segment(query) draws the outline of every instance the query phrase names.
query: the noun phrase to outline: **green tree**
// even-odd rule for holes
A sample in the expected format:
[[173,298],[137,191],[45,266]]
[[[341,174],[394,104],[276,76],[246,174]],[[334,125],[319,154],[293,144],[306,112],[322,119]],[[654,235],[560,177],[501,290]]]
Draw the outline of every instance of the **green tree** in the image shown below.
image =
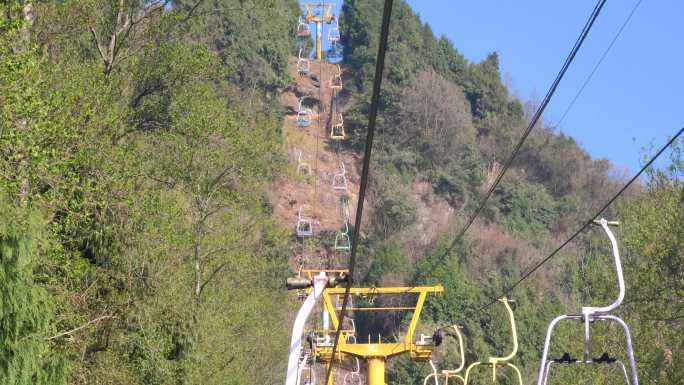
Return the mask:
[[52,350],[49,340],[53,332],[54,308],[50,294],[34,280],[34,271],[39,248],[49,243],[45,231],[45,222],[38,212],[12,207],[4,194],[0,200],[0,208],[3,213],[0,223],[0,360],[0,380],[3,384],[18,385],[40,384],[45,385],[66,384],[66,363],[63,356]]

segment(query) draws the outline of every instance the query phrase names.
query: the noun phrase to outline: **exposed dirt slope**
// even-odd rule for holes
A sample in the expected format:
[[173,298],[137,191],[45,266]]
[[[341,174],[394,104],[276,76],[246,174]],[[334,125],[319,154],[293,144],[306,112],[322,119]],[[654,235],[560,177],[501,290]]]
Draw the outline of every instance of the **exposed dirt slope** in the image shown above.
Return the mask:
[[[277,181],[271,197],[275,213],[286,226],[291,228],[295,238],[295,229],[299,208],[303,207],[312,221],[317,244],[307,249],[306,267],[322,266],[321,263],[337,265],[344,256],[334,255],[330,242],[321,242],[321,234],[327,231],[335,233],[343,229],[344,220],[342,208],[346,200],[350,218],[353,223],[358,196],[359,184],[358,160],[355,154],[344,151],[336,140],[330,139],[331,113],[333,90],[329,85],[332,77],[337,73],[339,67],[325,62],[311,61],[310,74],[301,76],[297,72],[297,59],[293,57],[289,60],[289,70],[297,82],[281,92],[280,99],[286,113],[283,128],[284,144],[290,160],[290,172]],[[301,97],[305,106],[313,110],[311,125],[306,128],[297,127],[296,123],[298,106]],[[346,168],[347,191],[334,190],[332,186],[333,175],[340,173],[341,161]],[[299,155],[300,150],[302,161],[310,165],[311,175],[298,174]],[[294,253],[301,254],[301,248]]]

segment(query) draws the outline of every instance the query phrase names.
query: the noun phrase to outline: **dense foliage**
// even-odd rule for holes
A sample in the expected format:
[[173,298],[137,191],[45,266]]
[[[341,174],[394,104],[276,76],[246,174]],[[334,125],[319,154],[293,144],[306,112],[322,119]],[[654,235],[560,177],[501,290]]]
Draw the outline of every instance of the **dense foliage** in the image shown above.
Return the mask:
[[[271,95],[290,78],[286,70],[292,26],[299,11],[295,2],[250,1],[172,2],[96,1],[3,2],[0,23],[0,179],[3,217],[0,227],[1,262],[0,381],[4,384],[155,384],[272,383],[279,379],[284,359],[287,302],[280,284],[286,272],[286,235],[274,221],[260,192],[278,170],[280,117]],[[277,13],[279,22],[254,22],[254,12],[261,19]]]

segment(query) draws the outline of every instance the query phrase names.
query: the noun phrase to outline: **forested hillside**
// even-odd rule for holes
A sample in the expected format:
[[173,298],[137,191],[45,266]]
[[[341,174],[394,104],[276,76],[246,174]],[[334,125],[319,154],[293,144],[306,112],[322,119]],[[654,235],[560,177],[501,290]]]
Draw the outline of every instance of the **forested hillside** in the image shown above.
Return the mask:
[[[361,275],[367,285],[401,283],[420,285],[442,283],[446,294],[430,301],[423,317],[427,329],[456,322],[464,326],[467,363],[502,354],[510,350],[510,332],[503,308],[496,304],[483,312],[476,310],[519,278],[521,274],[547,254],[592,215],[625,182],[607,160],[593,159],[571,138],[542,123],[536,127],[482,215],[463,240],[452,249],[450,243],[490,185],[524,129],[535,106],[533,102],[518,101],[503,84],[495,51],[480,63],[469,63],[446,37],[437,38],[404,2],[397,2],[393,10],[375,147],[371,223],[361,256],[367,256]],[[652,172],[642,185],[632,189],[603,216],[624,222],[618,232],[626,271],[627,303],[619,312],[633,328],[641,383],[681,383],[684,369],[675,352],[682,352],[682,234],[683,204],[681,151],[674,151],[668,172]],[[616,297],[615,278],[608,241],[599,230],[592,230],[561,251],[559,256],[513,293],[521,346],[515,363],[521,366],[525,383],[535,380],[547,323],[557,315],[578,312],[582,304],[604,304]],[[364,139],[383,2],[347,0],[343,6],[341,25],[348,73],[359,75],[349,79],[356,105],[345,117],[359,140],[351,145],[359,150]],[[607,378],[622,381],[618,370],[605,368],[595,372],[560,369],[551,379],[557,383],[600,384]],[[389,378],[393,384],[418,384],[431,368],[403,358],[395,366]],[[626,362],[619,330],[611,329],[608,338],[596,337],[594,350],[606,351]],[[580,330],[565,327],[558,344],[568,350],[551,352],[557,358],[565,351],[581,357]],[[433,203],[441,197],[451,204],[453,221],[443,222],[443,209]],[[377,333],[389,323],[402,328],[396,321],[376,320],[369,329]],[[455,350],[439,364],[443,369],[458,363]],[[416,194],[415,186],[429,182],[433,192]],[[430,229],[427,235],[425,223],[438,223]],[[424,238],[437,240],[425,245]]]
[[292,30],[299,11],[296,1],[233,1],[210,2],[118,1],[3,2],[0,20],[0,176],[2,215],[0,230],[1,253],[0,380],[3,384],[171,384],[277,383],[282,376],[288,314],[282,282],[287,273],[287,235],[272,217],[264,187],[281,169],[279,128],[282,121],[276,91],[288,83],[287,61],[292,49]]
[[[299,5],[295,0],[189,0],[167,1],[81,0],[45,1],[0,1],[0,322],[0,382],[11,385],[48,384],[281,384],[284,378],[289,333],[297,304],[294,294],[286,292],[282,284],[295,265],[293,223],[279,210],[284,180],[295,174],[290,147],[299,137],[288,137],[288,96],[296,79],[291,76]],[[427,302],[419,331],[431,334],[438,327],[455,323],[463,326],[467,363],[509,351],[510,333],[503,309],[497,305],[480,312],[478,308],[513,282],[593,214],[624,181],[607,160],[593,159],[571,138],[542,123],[536,127],[479,220],[453,249],[449,244],[492,182],[529,119],[535,103],[516,99],[502,81],[495,49],[483,62],[471,63],[457,51],[458,42],[435,36],[403,0],[394,6],[358,264],[359,281],[366,286],[443,284],[446,293]],[[623,258],[628,297],[618,312],[632,328],[641,384],[676,385],[684,382],[684,144],[680,141],[664,169],[653,170],[603,215],[623,223],[616,231]],[[608,242],[599,230],[587,231],[512,294],[521,346],[516,360],[526,384],[536,379],[543,336],[549,321],[557,315],[578,312],[582,304],[604,304],[616,296]],[[344,117],[349,139],[340,150],[352,176],[357,176],[365,137],[382,12],[381,0],[344,0],[339,22],[344,46]],[[356,316],[358,332],[396,339],[408,322],[402,317]],[[608,366],[595,372],[557,369],[551,383],[596,384],[621,381],[620,373]],[[421,384],[430,367],[403,357],[388,364],[389,384]],[[620,330],[608,328],[595,336],[593,349],[625,359]],[[561,328],[557,343],[576,356],[581,355],[580,329]],[[435,357],[440,369],[458,363],[454,346],[446,343]],[[475,381],[491,381],[484,374]]]

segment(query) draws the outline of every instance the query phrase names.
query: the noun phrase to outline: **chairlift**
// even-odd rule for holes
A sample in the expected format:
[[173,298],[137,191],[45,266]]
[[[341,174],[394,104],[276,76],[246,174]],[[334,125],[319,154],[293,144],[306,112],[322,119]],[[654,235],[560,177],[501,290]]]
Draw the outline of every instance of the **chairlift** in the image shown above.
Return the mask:
[[347,192],[347,185],[346,170],[344,162],[340,162],[340,171],[338,174],[334,174],[332,178],[332,186],[333,190],[338,191]]
[[333,89],[341,89],[342,87],[341,69],[339,65],[337,65],[337,74],[335,74],[331,77],[329,86]]
[[336,18],[334,23],[331,27],[328,32],[328,41],[331,45],[334,44],[339,43],[340,39],[340,35],[339,26],[337,19]]
[[508,312],[511,330],[513,347],[511,352],[507,355],[502,357],[491,357],[485,362],[475,362],[468,366],[465,373],[464,384],[468,384],[468,380],[472,369],[480,365],[487,365],[491,367],[492,371],[492,381],[496,383],[496,374],[497,368],[506,367],[511,367],[517,376],[518,384],[523,385],[521,373],[519,369],[515,365],[510,363],[509,361],[514,358],[517,353],[518,347],[517,332],[514,315],[509,303],[512,301],[505,297],[497,300],[503,304]]
[[309,163],[304,161],[303,158],[302,151],[298,149],[296,149],[297,155],[297,174],[304,176],[307,176],[311,174],[311,167]]
[[340,197],[340,214],[343,221],[345,222],[349,221],[350,217],[349,202],[349,197],[345,195]]
[[343,115],[340,113],[337,114],[337,119],[334,120],[331,125],[331,129],[330,138],[333,140],[344,140],[346,137],[344,126]]
[[298,218],[296,226],[296,233],[298,238],[304,238],[313,236],[313,224],[311,219],[306,215],[305,206],[300,206],[298,213]]
[[[547,331],[536,385],[546,385],[552,364],[593,365],[605,364],[618,366],[622,370],[624,383],[628,385],[638,385],[638,379],[630,331],[628,325],[620,318],[610,313],[620,306],[625,296],[625,287],[619,251],[616,239],[608,225],[618,225],[618,222],[610,222],[602,218],[598,220],[594,220],[593,224],[601,226],[611,243],[618,287],[618,298],[611,304],[603,307],[583,306],[580,314],[561,315],[552,320]],[[625,335],[626,351],[630,366],[631,382],[624,364],[619,360],[604,353],[598,357],[592,359],[590,349],[590,334],[591,324],[596,321],[603,321],[614,322],[620,325]],[[582,322],[584,326],[583,345],[583,358],[574,358],[566,351],[560,358],[549,359],[550,342],[555,327],[561,320],[573,320]]]
[[344,227],[344,231],[341,231],[335,236],[334,249],[340,251],[349,251],[351,248],[351,241],[349,235],[349,229],[348,222],[345,222]]
[[427,385],[431,377],[436,385],[439,385],[439,378],[443,377],[443,385],[448,385],[450,378],[458,379],[465,385],[465,379],[459,373],[464,369],[465,365],[464,347],[462,334],[460,330],[461,326],[457,325],[452,325],[451,327],[438,330],[435,334],[438,338],[433,337],[437,344],[440,344],[444,334],[449,335],[457,339],[460,352],[460,365],[455,369],[445,369],[440,372],[438,372],[432,360],[428,361],[432,369],[432,373],[426,376],[422,385]]
[[303,106],[303,98],[300,98],[297,112],[296,125],[302,128],[309,127],[311,124],[311,117],[313,113],[311,109]]
[[340,63],[343,59],[343,46],[338,42],[332,42],[326,52],[326,58],[328,62],[332,64],[336,64]]
[[353,357],[355,364],[355,369],[352,371],[345,374],[343,381],[343,385],[364,385],[360,373],[360,363],[358,357]]
[[311,35],[311,30],[308,24],[303,17],[299,17],[297,28],[297,37],[302,38],[309,38]]
[[306,75],[309,73],[310,69],[310,61],[308,58],[304,58],[301,56],[302,50],[301,48],[299,51],[297,65],[297,70],[300,75]]
[[314,385],[316,382],[316,377],[315,370],[313,366],[313,362],[309,363],[309,354],[304,354],[300,362],[298,369],[297,375],[297,379],[296,383],[299,385]]

